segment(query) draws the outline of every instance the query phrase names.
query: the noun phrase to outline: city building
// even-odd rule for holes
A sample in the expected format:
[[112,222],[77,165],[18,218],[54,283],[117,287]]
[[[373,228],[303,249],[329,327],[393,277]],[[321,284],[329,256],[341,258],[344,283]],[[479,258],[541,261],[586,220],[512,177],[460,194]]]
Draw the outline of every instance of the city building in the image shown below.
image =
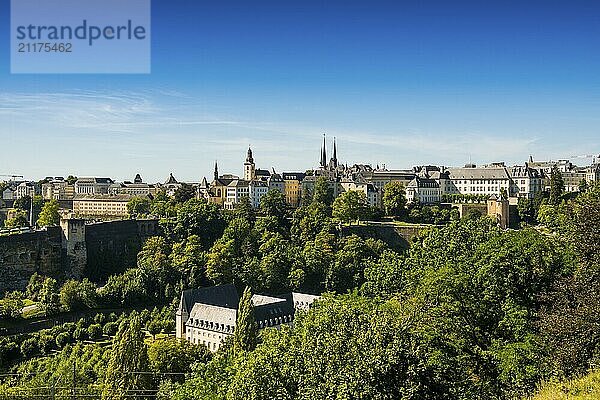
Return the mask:
[[565,192],[578,192],[582,182],[586,181],[588,184],[600,180],[600,167],[595,158],[593,163],[589,166],[581,167],[574,165],[570,160],[547,161],[535,162],[531,156],[527,164],[529,168],[538,170],[543,180],[542,185],[544,190],[550,189],[550,179],[552,174],[552,170],[556,167],[561,174],[565,185]]
[[32,198],[36,195],[41,195],[41,185],[35,182],[21,182],[16,186],[14,194],[14,199],[20,199],[24,197],[28,196]]
[[158,192],[159,188],[155,185],[144,183],[140,175],[141,174],[136,174],[133,182],[128,181],[122,182],[117,182],[112,184],[109,189],[109,194],[114,195],[120,194],[124,194],[134,196],[145,196],[154,195]]
[[441,190],[439,180],[417,176],[406,186],[406,198],[408,203],[412,203],[415,202],[423,204],[432,204],[441,202]]
[[483,195],[496,195],[500,196],[504,193],[509,194],[511,185],[511,178],[507,169],[503,164],[494,164],[482,167],[477,167],[473,164],[469,164],[462,168],[449,168],[443,172],[448,172],[449,185],[444,184],[439,185],[445,189],[443,194],[460,194]]
[[249,198],[251,205],[255,208],[259,208],[262,197],[267,194],[269,190],[278,190],[282,193],[285,193],[285,182],[281,175],[272,170],[272,172],[264,169],[257,169],[254,161],[252,149],[248,148],[246,159],[243,166],[244,174],[243,180],[234,175],[219,175],[217,162],[215,166],[213,181],[209,184],[205,177],[198,186],[197,197],[221,205],[226,209],[234,209],[236,205],[245,197]]
[[285,173],[285,171],[282,175],[284,186],[284,193],[288,206],[295,208],[299,207],[301,202],[302,196],[302,182],[306,175],[305,173]]
[[511,183],[509,193],[510,198],[533,198],[535,194],[543,190],[543,181],[542,172],[530,167],[526,164],[525,166],[514,166],[508,169],[509,175],[511,179]]
[[75,195],[105,195],[109,194],[109,188],[115,182],[110,178],[86,177],[80,178],[75,182]]
[[5,188],[2,193],[2,199],[5,200],[15,200],[16,198],[16,191],[15,187],[11,186],[9,186]]
[[226,189],[226,199],[224,204],[224,208],[231,210],[235,208],[235,205],[239,203],[243,197],[250,197],[250,182],[246,180],[237,179],[230,182]]
[[[217,351],[224,340],[234,334],[237,320],[237,311],[239,304],[239,297],[234,285],[230,284],[183,291],[179,306],[176,315],[176,337],[197,344],[205,345],[210,351]],[[257,295],[252,296],[255,317],[259,329],[270,327],[277,328],[283,325],[292,324],[296,310],[306,310],[319,297],[310,295],[297,293],[290,293],[280,297]]]
[[75,194],[75,186],[70,184],[62,177],[46,177],[46,183],[42,184],[41,191],[42,189],[42,195],[44,199],[49,200],[53,199],[58,200],[72,200]]
[[169,176],[169,177],[165,182],[163,185],[163,189],[164,189],[167,196],[172,197],[173,197],[175,193],[182,185],[182,184],[178,182],[171,172]]
[[73,200],[73,212],[77,217],[82,218],[113,219],[129,217],[128,216],[127,204],[133,196],[129,195],[82,195],[76,194]]

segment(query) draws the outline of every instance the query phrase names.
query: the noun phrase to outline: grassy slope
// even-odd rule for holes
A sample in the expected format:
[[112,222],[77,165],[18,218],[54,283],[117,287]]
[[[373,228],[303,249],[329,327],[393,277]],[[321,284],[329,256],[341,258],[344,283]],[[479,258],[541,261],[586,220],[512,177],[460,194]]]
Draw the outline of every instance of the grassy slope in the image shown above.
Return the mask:
[[549,383],[543,386],[542,389],[530,400],[585,400],[600,399],[600,370],[599,370],[577,379],[574,379],[566,382],[554,383]]

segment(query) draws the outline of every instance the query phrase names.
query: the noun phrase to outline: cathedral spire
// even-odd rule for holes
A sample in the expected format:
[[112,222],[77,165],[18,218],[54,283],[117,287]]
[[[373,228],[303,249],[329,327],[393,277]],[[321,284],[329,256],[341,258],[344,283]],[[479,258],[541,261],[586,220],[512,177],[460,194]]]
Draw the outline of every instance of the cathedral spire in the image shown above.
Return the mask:
[[214,174],[214,180],[218,180],[219,175],[218,170],[218,166],[217,161],[215,161]]
[[327,135],[323,134],[323,143],[321,151],[321,155],[320,166],[324,168],[327,164],[326,149],[326,136]]
[[333,155],[332,159],[334,167],[336,167],[338,166],[337,153],[336,143],[336,139],[334,136],[333,147]]

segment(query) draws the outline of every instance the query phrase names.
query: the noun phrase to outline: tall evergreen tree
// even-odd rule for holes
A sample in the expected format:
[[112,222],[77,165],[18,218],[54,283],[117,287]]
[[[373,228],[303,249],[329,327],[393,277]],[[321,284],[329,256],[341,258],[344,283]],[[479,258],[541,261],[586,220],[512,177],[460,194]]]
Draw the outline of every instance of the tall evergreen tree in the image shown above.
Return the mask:
[[110,400],[125,399],[134,389],[136,395],[144,395],[143,391],[152,389],[151,377],[146,373],[150,371],[149,361],[146,344],[144,342],[144,333],[142,329],[142,324],[141,317],[136,314],[120,323],[119,329],[113,340],[111,356],[106,370],[104,390],[102,396],[103,400]]
[[550,203],[557,206],[560,202],[565,189],[564,184],[564,180],[561,173],[558,169],[556,165],[552,168],[550,183]]
[[255,317],[254,308],[251,300],[252,296],[250,288],[246,287],[239,304],[235,331],[234,338],[234,352],[236,353],[252,351],[256,347],[258,334],[258,329]]

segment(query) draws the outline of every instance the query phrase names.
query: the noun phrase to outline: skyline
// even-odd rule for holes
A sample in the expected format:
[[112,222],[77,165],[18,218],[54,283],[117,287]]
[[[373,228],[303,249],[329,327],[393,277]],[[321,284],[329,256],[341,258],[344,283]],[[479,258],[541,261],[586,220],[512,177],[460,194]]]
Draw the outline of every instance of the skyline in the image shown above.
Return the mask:
[[[272,2],[210,4],[178,2],[152,2],[152,73],[148,75],[10,75],[8,28],[0,29],[0,141],[5,149],[0,157],[0,174],[21,174],[32,177],[69,174],[111,176],[119,180],[130,179],[138,172],[149,182],[163,181],[171,171],[179,180],[195,181],[211,176],[215,158],[222,172],[239,173],[248,144],[252,145],[259,167],[284,171],[300,171],[317,165],[322,132],[338,139],[338,155],[342,162],[380,164],[399,169],[424,164],[460,166],[470,161],[477,164],[505,161],[509,164],[523,163],[531,155],[536,159],[556,159],[599,152],[597,128],[600,121],[600,57],[598,49],[600,5],[589,2],[529,2],[525,4],[482,5],[475,2],[402,4],[343,2],[311,2],[290,5]],[[0,3],[0,26],[10,27],[8,2]]]

